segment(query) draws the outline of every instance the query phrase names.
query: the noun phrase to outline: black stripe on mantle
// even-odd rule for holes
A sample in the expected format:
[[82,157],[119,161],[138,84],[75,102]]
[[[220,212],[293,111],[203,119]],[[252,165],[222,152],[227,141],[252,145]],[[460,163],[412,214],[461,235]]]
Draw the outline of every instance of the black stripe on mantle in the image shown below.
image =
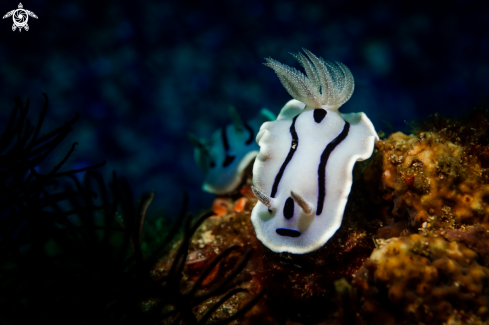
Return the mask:
[[271,195],[270,195],[272,198],[275,197],[276,193],[278,189],[278,186],[285,170],[288,164],[291,160],[298,147],[299,143],[299,141],[297,133],[295,129],[295,123],[299,115],[295,116],[290,127],[290,133],[292,138],[291,145],[289,152],[280,169],[275,178],[272,188]]
[[229,155],[230,146],[229,144],[227,132],[226,127],[223,127],[221,130],[221,137],[225,153],[225,158],[222,164],[222,167],[226,167],[228,166],[235,160],[236,156],[234,155]]
[[332,152],[347,136],[349,132],[350,127],[349,123],[345,121],[343,129],[341,133],[327,145],[322,154],[320,159],[320,163],[318,169],[318,200],[317,204],[316,215],[320,215],[322,212],[326,195],[326,168],[327,162]]

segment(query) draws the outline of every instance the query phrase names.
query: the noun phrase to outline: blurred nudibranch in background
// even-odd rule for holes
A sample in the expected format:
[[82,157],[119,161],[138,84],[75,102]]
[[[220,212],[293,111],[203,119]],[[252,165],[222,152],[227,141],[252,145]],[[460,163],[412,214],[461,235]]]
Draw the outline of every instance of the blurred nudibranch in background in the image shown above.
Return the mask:
[[243,121],[233,106],[229,107],[232,123],[215,131],[209,139],[199,139],[193,134],[188,135],[195,147],[194,152],[194,157],[196,162],[199,167],[206,175],[202,188],[204,191],[218,195],[227,194],[236,190],[243,180],[243,176],[246,169],[255,158],[259,150],[255,138],[261,125],[265,122],[275,119],[275,115],[267,109],[263,109],[252,119],[246,122]]

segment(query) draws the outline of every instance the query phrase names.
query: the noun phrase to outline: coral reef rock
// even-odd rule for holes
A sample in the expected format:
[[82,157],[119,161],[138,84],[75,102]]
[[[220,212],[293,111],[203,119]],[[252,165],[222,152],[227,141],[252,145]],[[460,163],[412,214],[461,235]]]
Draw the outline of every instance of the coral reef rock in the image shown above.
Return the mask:
[[429,238],[414,234],[409,236],[384,240],[377,240],[378,246],[353,279],[353,286],[357,288],[363,304],[363,311],[372,324],[411,324],[415,322],[429,324],[483,324],[480,322],[489,320],[489,269],[478,264],[476,253],[461,243],[447,241],[442,236]]
[[383,156],[383,167],[382,182],[384,189],[392,193],[385,196],[393,201],[392,216],[401,218],[403,213],[408,213],[412,227],[435,228],[452,228],[464,224],[469,225],[488,222],[489,208],[485,201],[489,195],[489,186],[483,176],[483,170],[476,156],[469,154],[463,145],[451,142],[438,133],[426,132],[421,132],[417,135],[408,135],[398,132],[393,134],[386,140],[378,142],[376,146]]
[[461,119],[446,118],[436,114],[423,121],[413,123],[413,134],[407,135],[400,132],[393,133],[386,139],[377,142],[374,156],[364,176],[375,190],[369,195],[374,196],[381,212],[382,226],[375,235],[383,239],[416,233],[432,236],[443,235],[446,239],[463,242],[481,256],[483,265],[489,266],[489,252],[483,242],[487,242],[489,226],[489,135],[489,111],[482,109],[474,109]]

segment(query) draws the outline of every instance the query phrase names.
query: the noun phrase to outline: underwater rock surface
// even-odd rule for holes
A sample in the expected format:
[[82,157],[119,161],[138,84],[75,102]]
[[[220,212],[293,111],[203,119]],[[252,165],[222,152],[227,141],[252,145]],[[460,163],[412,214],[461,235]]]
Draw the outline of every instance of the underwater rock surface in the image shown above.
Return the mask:
[[[376,165],[382,166],[380,189],[383,194],[383,217],[386,227],[381,228],[376,235],[380,238],[388,238],[402,234],[419,233],[429,236],[444,235],[447,239],[462,241],[477,252],[486,261],[488,254],[486,246],[475,242],[487,241],[488,237],[484,230],[489,230],[489,163],[488,114],[486,110],[475,109],[464,119],[450,119],[435,115],[413,127],[416,134],[406,135],[399,132],[394,133],[387,138],[376,143]],[[484,266],[489,266],[485,261]]]
[[448,321],[455,312],[462,313],[465,320],[488,319],[489,295],[489,269],[477,263],[477,253],[458,242],[449,242],[442,237],[424,237],[420,235],[414,234],[409,236],[378,241],[379,247],[375,249],[370,258],[359,271],[353,281],[353,285],[358,288],[362,299],[364,312],[371,318],[373,324],[408,324],[413,321],[430,324]]
[[397,217],[404,213],[408,213],[411,226],[428,229],[441,226],[452,227],[456,224],[462,224],[471,225],[477,223],[486,223],[489,209],[484,201],[489,195],[489,184],[487,184],[487,173],[478,162],[477,156],[470,153],[470,149],[456,142],[454,143],[444,137],[442,133],[428,132],[422,132],[417,136],[408,136],[398,132],[393,134],[386,141],[381,141],[376,145],[383,154],[383,170],[382,181],[385,188],[392,191],[391,195],[394,205],[392,214]]

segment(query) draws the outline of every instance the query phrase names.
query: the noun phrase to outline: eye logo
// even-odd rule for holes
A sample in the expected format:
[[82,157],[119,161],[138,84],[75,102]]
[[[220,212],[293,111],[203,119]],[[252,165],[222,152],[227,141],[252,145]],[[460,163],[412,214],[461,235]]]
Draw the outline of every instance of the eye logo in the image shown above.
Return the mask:
[[10,11],[6,14],[3,17],[3,19],[7,18],[11,16],[12,16],[13,20],[12,30],[14,31],[18,28],[20,33],[22,29],[23,27],[27,32],[29,29],[29,27],[27,23],[28,21],[28,17],[30,16],[37,19],[39,17],[32,12],[28,10],[23,9],[23,4],[19,2],[18,9]]

